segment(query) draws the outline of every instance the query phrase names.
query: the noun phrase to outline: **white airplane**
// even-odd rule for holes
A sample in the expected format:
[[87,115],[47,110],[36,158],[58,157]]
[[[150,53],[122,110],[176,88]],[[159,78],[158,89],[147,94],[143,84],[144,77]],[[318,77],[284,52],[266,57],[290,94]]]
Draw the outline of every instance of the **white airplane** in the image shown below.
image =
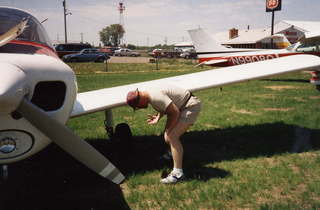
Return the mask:
[[[320,33],[307,34],[299,40],[301,41],[284,49],[267,49],[262,50],[256,49],[244,49],[228,48],[217,43],[207,32],[200,28],[188,31],[196,50],[198,57],[199,61],[199,65],[224,66],[230,66],[249,63],[271,59],[287,56],[295,55],[300,54],[310,54],[320,56]],[[272,35],[277,38],[282,35]]]
[[320,58],[312,55],[299,55],[231,67],[218,70],[213,70],[139,83],[80,93],[77,93],[76,77],[71,68],[60,60],[56,54],[41,23],[29,13],[16,8],[0,7],[0,44],[0,123],[0,164],[4,165],[27,158],[45,148],[49,143],[54,142],[69,154],[100,175],[118,184],[122,182],[124,177],[112,163],[92,147],[66,127],[65,124],[69,118],[76,117],[100,111],[108,111],[107,124],[112,125],[112,116],[111,109],[126,105],[126,96],[128,91],[138,88],[142,90],[146,89],[152,85],[172,83],[192,91],[227,85],[289,72],[320,68]]

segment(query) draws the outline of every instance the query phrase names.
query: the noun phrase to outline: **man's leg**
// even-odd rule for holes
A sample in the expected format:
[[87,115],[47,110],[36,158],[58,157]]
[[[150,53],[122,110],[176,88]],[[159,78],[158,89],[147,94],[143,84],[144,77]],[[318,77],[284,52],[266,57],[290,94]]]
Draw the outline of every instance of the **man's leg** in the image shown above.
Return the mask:
[[164,137],[165,137],[166,142],[170,144],[173,160],[174,167],[172,172],[165,178],[161,179],[161,183],[165,184],[169,184],[176,183],[184,179],[184,174],[182,169],[183,159],[183,147],[180,140],[180,136],[190,127],[190,124],[186,123],[178,122],[178,123],[173,129],[170,133],[165,133]]
[[171,150],[173,158],[174,168],[178,168],[182,169],[183,159],[183,147],[180,140],[180,136],[184,133],[186,132],[186,131],[190,126],[190,124],[182,122],[178,122],[178,123],[169,134],[165,133],[165,139],[170,145]]

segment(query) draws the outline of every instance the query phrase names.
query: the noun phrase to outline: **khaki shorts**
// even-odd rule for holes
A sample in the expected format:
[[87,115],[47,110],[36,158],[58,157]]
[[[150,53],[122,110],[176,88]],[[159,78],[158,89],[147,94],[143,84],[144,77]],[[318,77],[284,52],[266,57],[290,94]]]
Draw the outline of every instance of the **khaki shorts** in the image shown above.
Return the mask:
[[185,106],[186,107],[181,108],[180,113],[179,122],[187,123],[190,124],[194,124],[198,116],[201,109],[201,103],[199,99],[197,97],[193,96],[189,99],[189,100]]

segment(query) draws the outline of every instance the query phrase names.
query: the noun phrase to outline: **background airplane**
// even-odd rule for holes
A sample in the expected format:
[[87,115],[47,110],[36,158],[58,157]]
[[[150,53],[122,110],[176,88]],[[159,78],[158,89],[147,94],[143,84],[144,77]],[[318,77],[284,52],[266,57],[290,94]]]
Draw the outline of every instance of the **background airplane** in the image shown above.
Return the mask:
[[257,49],[244,49],[228,48],[217,43],[207,32],[200,28],[188,31],[196,50],[198,57],[199,61],[199,65],[224,66],[230,66],[249,63],[277,58],[287,56],[301,54],[310,54],[320,56],[320,32],[318,33],[307,34],[303,37],[302,37],[298,43],[291,45],[285,49],[269,49],[265,50]]
[[0,7],[0,35],[2,46],[0,46],[0,132],[0,164],[7,164],[27,158],[43,149],[50,143],[54,142],[76,159],[100,175],[118,184],[125,178],[113,164],[96,150],[66,127],[65,124],[69,118],[106,110],[108,114],[107,123],[112,125],[112,116],[111,109],[126,105],[126,95],[128,91],[138,88],[142,90],[149,88],[153,85],[172,83],[192,91],[196,91],[208,88],[219,87],[226,85],[294,71],[320,68],[320,58],[312,55],[299,55],[231,67],[218,70],[213,70],[139,83],[81,93],[77,93],[77,85],[75,75],[71,68],[59,59],[55,52],[41,23],[29,13],[15,8]]

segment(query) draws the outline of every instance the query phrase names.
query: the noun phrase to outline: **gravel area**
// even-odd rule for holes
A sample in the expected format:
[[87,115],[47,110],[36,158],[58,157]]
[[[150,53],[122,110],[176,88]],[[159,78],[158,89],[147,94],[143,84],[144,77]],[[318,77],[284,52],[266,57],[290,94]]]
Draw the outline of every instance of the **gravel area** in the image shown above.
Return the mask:
[[111,58],[107,61],[110,63],[149,63],[149,60],[153,58],[149,57],[125,57],[111,56]]

